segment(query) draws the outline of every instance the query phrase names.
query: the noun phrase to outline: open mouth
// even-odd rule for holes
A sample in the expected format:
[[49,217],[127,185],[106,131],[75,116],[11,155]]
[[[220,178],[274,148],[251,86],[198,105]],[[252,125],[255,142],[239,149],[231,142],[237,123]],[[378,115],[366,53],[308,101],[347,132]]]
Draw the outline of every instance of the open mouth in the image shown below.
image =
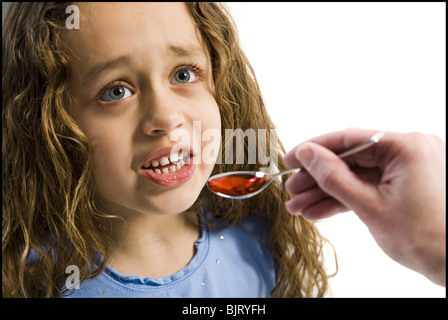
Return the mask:
[[178,149],[169,148],[161,149],[161,152],[141,166],[140,173],[153,182],[163,187],[167,187],[169,188],[179,186],[190,180],[194,174],[196,166],[193,161],[194,155],[188,146],[178,151]]
[[185,164],[190,162],[190,152],[180,150],[180,151],[176,153],[172,153],[168,156],[169,155],[164,155],[157,159],[152,160],[148,163],[141,168],[147,170],[152,170],[156,174],[163,174],[172,173],[176,172],[186,165]]

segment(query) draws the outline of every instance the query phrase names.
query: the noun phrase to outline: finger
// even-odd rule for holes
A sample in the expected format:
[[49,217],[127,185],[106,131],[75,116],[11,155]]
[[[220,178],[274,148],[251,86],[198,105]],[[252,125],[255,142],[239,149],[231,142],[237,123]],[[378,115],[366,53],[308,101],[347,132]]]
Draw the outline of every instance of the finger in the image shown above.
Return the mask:
[[[378,184],[380,181],[382,172],[378,167],[374,167],[370,164],[364,164],[362,160],[350,158],[345,160],[346,163],[349,164],[351,171],[355,173],[358,178],[366,182],[373,184]],[[309,189],[316,186],[317,184],[313,177],[304,169],[301,169],[299,172],[289,177],[284,186],[286,191],[291,195],[296,195]],[[361,163],[361,167],[359,167],[359,163]]]
[[300,162],[296,157],[295,153],[298,147],[300,147],[300,145],[299,145],[295,147],[287,153],[286,154],[283,159],[284,164],[289,168],[302,168],[302,166]]
[[[380,131],[376,130],[368,130],[353,128],[329,133],[311,139],[305,142],[313,142],[323,146],[337,154],[346,150],[358,144],[367,140]],[[356,154],[356,162],[368,166],[376,165],[381,157],[381,155],[378,155],[380,148],[373,146],[375,147],[368,148]],[[284,162],[287,167],[294,168],[301,168],[302,165],[296,156],[296,153],[301,144],[299,144],[287,153],[284,158]],[[381,140],[381,145],[386,148],[388,144],[388,140],[392,139],[396,135],[395,133],[387,132]]]
[[[368,139],[379,131],[352,128],[341,131],[338,131],[330,133],[324,134],[306,141],[307,142],[312,142],[317,143],[331,150],[336,153],[339,151],[343,151],[351,147]],[[285,165],[291,168],[297,167],[301,167],[301,163],[297,159],[295,154],[300,144],[291,150],[285,155],[284,160]]]
[[323,191],[331,196],[348,208],[355,211],[359,208],[363,208],[363,203],[371,203],[376,195],[376,188],[359,178],[350,169],[346,163],[331,151],[318,144],[308,142],[303,144],[297,151],[297,156],[308,172],[316,181],[318,185]]
[[349,211],[349,209],[340,202],[333,198],[326,198],[321,201],[307,208],[302,211],[302,216],[309,220],[320,220],[328,218],[337,214]]
[[324,193],[320,188],[316,187],[301,193],[285,203],[286,208],[288,212],[294,215],[300,215],[303,210],[329,197],[326,193]]
[[285,183],[285,190],[291,195],[296,195],[317,185],[315,181],[306,170],[302,170],[290,177]]

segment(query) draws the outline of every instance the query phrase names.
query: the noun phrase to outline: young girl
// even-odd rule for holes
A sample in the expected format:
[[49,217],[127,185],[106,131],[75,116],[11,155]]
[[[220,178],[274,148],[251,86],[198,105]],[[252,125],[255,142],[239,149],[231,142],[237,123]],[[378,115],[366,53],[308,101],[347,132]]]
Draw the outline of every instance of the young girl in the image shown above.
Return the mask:
[[[323,265],[323,246],[325,241],[311,222],[287,214],[284,203],[289,198],[280,182],[274,182],[258,196],[244,200],[224,199],[213,194],[204,186],[210,175],[237,170],[257,170],[266,163],[248,161],[248,145],[245,141],[244,164],[200,161],[206,150],[216,149],[221,142],[214,138],[201,143],[182,140],[181,151],[172,152],[178,143],[169,138],[182,131],[194,136],[194,122],[200,123],[201,137],[208,130],[219,131],[223,137],[226,129],[270,129],[275,127],[266,111],[254,73],[238,42],[237,31],[226,8],[217,3],[137,3],[76,3],[79,10],[79,28],[67,28],[70,3],[35,3],[12,3],[4,23],[2,39],[3,57],[2,117],[3,135],[2,163],[3,223],[2,254],[3,296],[8,297],[287,297],[323,296],[328,288],[328,278]],[[268,137],[266,154],[278,153],[278,170],[286,169],[282,160],[283,146],[279,141],[271,151]]]

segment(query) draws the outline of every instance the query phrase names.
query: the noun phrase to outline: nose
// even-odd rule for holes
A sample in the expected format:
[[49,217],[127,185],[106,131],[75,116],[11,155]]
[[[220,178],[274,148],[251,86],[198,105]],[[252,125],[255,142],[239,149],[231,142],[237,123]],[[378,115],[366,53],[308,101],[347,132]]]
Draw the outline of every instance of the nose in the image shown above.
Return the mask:
[[178,99],[175,98],[173,93],[168,92],[164,92],[152,93],[150,98],[144,102],[144,114],[142,129],[145,134],[151,136],[160,136],[166,134],[168,134],[175,129],[183,126],[185,122],[184,115],[182,111],[183,107]]

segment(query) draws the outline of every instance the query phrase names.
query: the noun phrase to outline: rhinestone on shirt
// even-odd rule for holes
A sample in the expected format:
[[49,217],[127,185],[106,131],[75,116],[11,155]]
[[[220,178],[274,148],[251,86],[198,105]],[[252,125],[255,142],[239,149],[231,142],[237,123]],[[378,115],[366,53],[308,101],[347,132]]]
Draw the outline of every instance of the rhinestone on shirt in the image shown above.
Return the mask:
[[203,280],[202,283],[203,286],[206,285],[207,281],[205,280]]
[[98,291],[99,295],[103,295],[104,294],[104,290],[99,290],[99,293]]
[[219,236],[219,239],[222,240],[224,239],[224,236],[220,235],[222,236]]

